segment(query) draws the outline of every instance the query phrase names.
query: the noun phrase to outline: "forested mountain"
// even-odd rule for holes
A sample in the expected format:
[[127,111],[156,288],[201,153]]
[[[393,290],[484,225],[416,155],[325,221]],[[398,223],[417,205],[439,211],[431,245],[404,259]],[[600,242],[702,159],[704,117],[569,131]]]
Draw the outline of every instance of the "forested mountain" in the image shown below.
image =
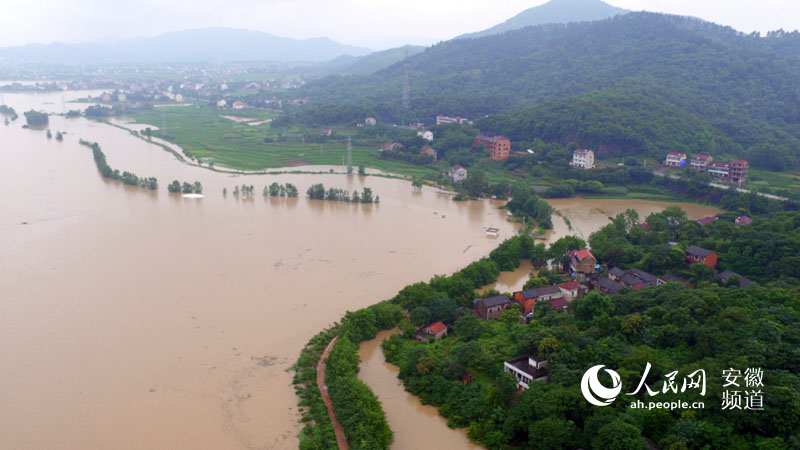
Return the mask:
[[0,48],[0,62],[45,62],[50,63],[83,61],[96,63],[103,62],[220,62],[243,61],[272,61],[276,62],[307,61],[313,62],[329,60],[344,54],[359,56],[369,53],[369,49],[345,45],[326,38],[313,38],[301,40],[277,36],[258,31],[224,28],[207,28],[168,33],[154,37],[133,39],[110,43],[50,44],[32,44],[23,46]]
[[482,31],[461,35],[455,39],[481,37],[501,33],[526,27],[554,23],[564,23],[600,20],[630,12],[624,9],[615,7],[600,0],[553,0],[540,6],[530,8],[502,23]]
[[328,74],[345,75],[368,75],[383,69],[404,60],[406,54],[410,57],[422,52],[426,48],[421,46],[407,45],[399,47],[375,52],[363,56],[357,57],[349,55],[343,55],[311,68],[309,72],[313,73],[317,71]]
[[[386,120],[433,120],[438,113],[474,118],[511,111],[517,114],[494,118],[490,123],[494,131],[509,133],[513,139],[573,140],[581,144],[635,152],[661,151],[670,146],[691,149],[699,132],[710,145],[703,150],[726,153],[763,153],[766,160],[775,160],[773,153],[792,154],[800,145],[800,33],[772,33],[766,37],[742,34],[730,28],[690,18],[651,13],[631,13],[596,22],[532,27],[477,39],[461,39],[438,44],[410,59],[411,110],[400,108],[403,79],[402,66],[396,65],[366,77],[332,77],[310,84],[308,90],[314,103],[362,103]],[[777,166],[797,166],[798,160],[775,162]],[[549,123],[531,127],[530,121]],[[667,130],[678,126],[678,136]],[[519,111],[539,104],[534,110]]]

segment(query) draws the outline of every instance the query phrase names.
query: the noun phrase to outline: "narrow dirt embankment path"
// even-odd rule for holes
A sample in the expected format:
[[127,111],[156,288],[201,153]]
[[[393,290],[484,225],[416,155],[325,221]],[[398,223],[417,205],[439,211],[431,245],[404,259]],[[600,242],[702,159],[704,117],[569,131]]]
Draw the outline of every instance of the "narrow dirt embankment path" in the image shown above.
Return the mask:
[[329,353],[338,338],[334,337],[328,345],[319,360],[317,367],[317,384],[322,396],[323,401],[327,408],[335,433],[337,440],[337,444],[340,450],[348,450],[349,446],[342,427],[340,423],[337,420],[333,410],[333,406],[328,393],[325,381],[325,376],[326,366],[324,361],[328,356]]

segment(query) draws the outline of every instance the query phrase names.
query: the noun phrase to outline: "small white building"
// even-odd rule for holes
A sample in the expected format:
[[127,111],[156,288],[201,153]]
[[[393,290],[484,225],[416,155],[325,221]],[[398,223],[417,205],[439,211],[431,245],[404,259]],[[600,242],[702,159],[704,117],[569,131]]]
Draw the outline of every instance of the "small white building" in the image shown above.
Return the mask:
[[217,107],[222,107],[226,106],[227,102],[225,101],[227,100],[221,99],[216,102]]
[[529,389],[529,384],[533,381],[548,381],[549,374],[546,368],[547,364],[547,360],[538,360],[533,357],[524,357],[504,362],[504,371],[512,373],[518,379],[518,388],[524,390]]
[[576,149],[573,154],[573,158],[571,164],[574,167],[584,169],[586,170],[594,168],[594,153],[592,150],[584,149]]
[[236,101],[232,104],[232,108],[235,110],[242,110],[244,107],[244,103],[241,101]]
[[376,119],[373,117],[367,117],[364,122],[366,126],[375,126],[377,123]]
[[183,100],[183,98],[182,94],[176,94],[175,97],[175,101],[178,102],[182,102]]
[[125,93],[119,93],[117,96],[117,100],[120,102],[125,102],[127,98]]
[[428,130],[422,130],[417,132],[417,135],[430,142],[432,142],[434,137],[432,131]]
[[463,181],[467,179],[467,170],[463,167],[459,165],[455,165],[450,168],[449,177],[452,182],[458,183]]

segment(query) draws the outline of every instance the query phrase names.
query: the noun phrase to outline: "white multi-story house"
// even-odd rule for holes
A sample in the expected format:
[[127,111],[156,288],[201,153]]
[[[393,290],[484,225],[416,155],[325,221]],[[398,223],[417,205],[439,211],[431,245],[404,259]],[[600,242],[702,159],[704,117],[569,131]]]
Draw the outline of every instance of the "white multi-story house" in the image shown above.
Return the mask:
[[594,166],[594,153],[592,150],[584,149],[578,149],[574,151],[571,165],[574,167],[584,169],[592,169]]
[[449,174],[449,178],[454,182],[461,182],[467,179],[467,170],[463,167],[459,165],[455,165],[450,168]]
[[533,357],[524,357],[504,362],[504,371],[512,373],[517,379],[519,389],[525,390],[529,388],[529,384],[533,381],[546,381],[550,378],[546,368],[547,364],[547,360],[538,360]]
[[677,152],[669,152],[666,157],[664,164],[668,166],[679,167],[685,167],[686,163],[687,156],[685,153]]
[[713,161],[713,156],[706,154],[694,154],[690,163],[692,167],[701,172],[706,172],[709,164]]

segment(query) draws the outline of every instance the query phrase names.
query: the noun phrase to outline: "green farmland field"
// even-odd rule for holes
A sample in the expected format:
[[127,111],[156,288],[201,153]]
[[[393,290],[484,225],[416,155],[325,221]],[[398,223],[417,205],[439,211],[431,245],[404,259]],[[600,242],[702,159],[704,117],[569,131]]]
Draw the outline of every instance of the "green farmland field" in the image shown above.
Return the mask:
[[[164,136],[182,147],[187,153],[204,162],[212,162],[216,165],[243,170],[256,170],[285,167],[307,164],[312,165],[343,165],[346,161],[347,134],[352,134],[352,155],[354,167],[362,164],[370,168],[429,178],[438,174],[441,168],[419,166],[398,161],[379,159],[377,150],[379,143],[369,139],[358,138],[356,129],[334,128],[334,134],[321,143],[306,142],[302,135],[310,130],[293,128],[273,129],[269,123],[250,125],[221,117],[225,115],[265,120],[274,117],[275,113],[258,110],[219,110],[206,106],[189,106],[185,107],[166,107],[134,113],[131,117],[138,123],[147,124],[160,129],[164,112]],[[160,136],[160,131],[154,130],[152,136]]]

